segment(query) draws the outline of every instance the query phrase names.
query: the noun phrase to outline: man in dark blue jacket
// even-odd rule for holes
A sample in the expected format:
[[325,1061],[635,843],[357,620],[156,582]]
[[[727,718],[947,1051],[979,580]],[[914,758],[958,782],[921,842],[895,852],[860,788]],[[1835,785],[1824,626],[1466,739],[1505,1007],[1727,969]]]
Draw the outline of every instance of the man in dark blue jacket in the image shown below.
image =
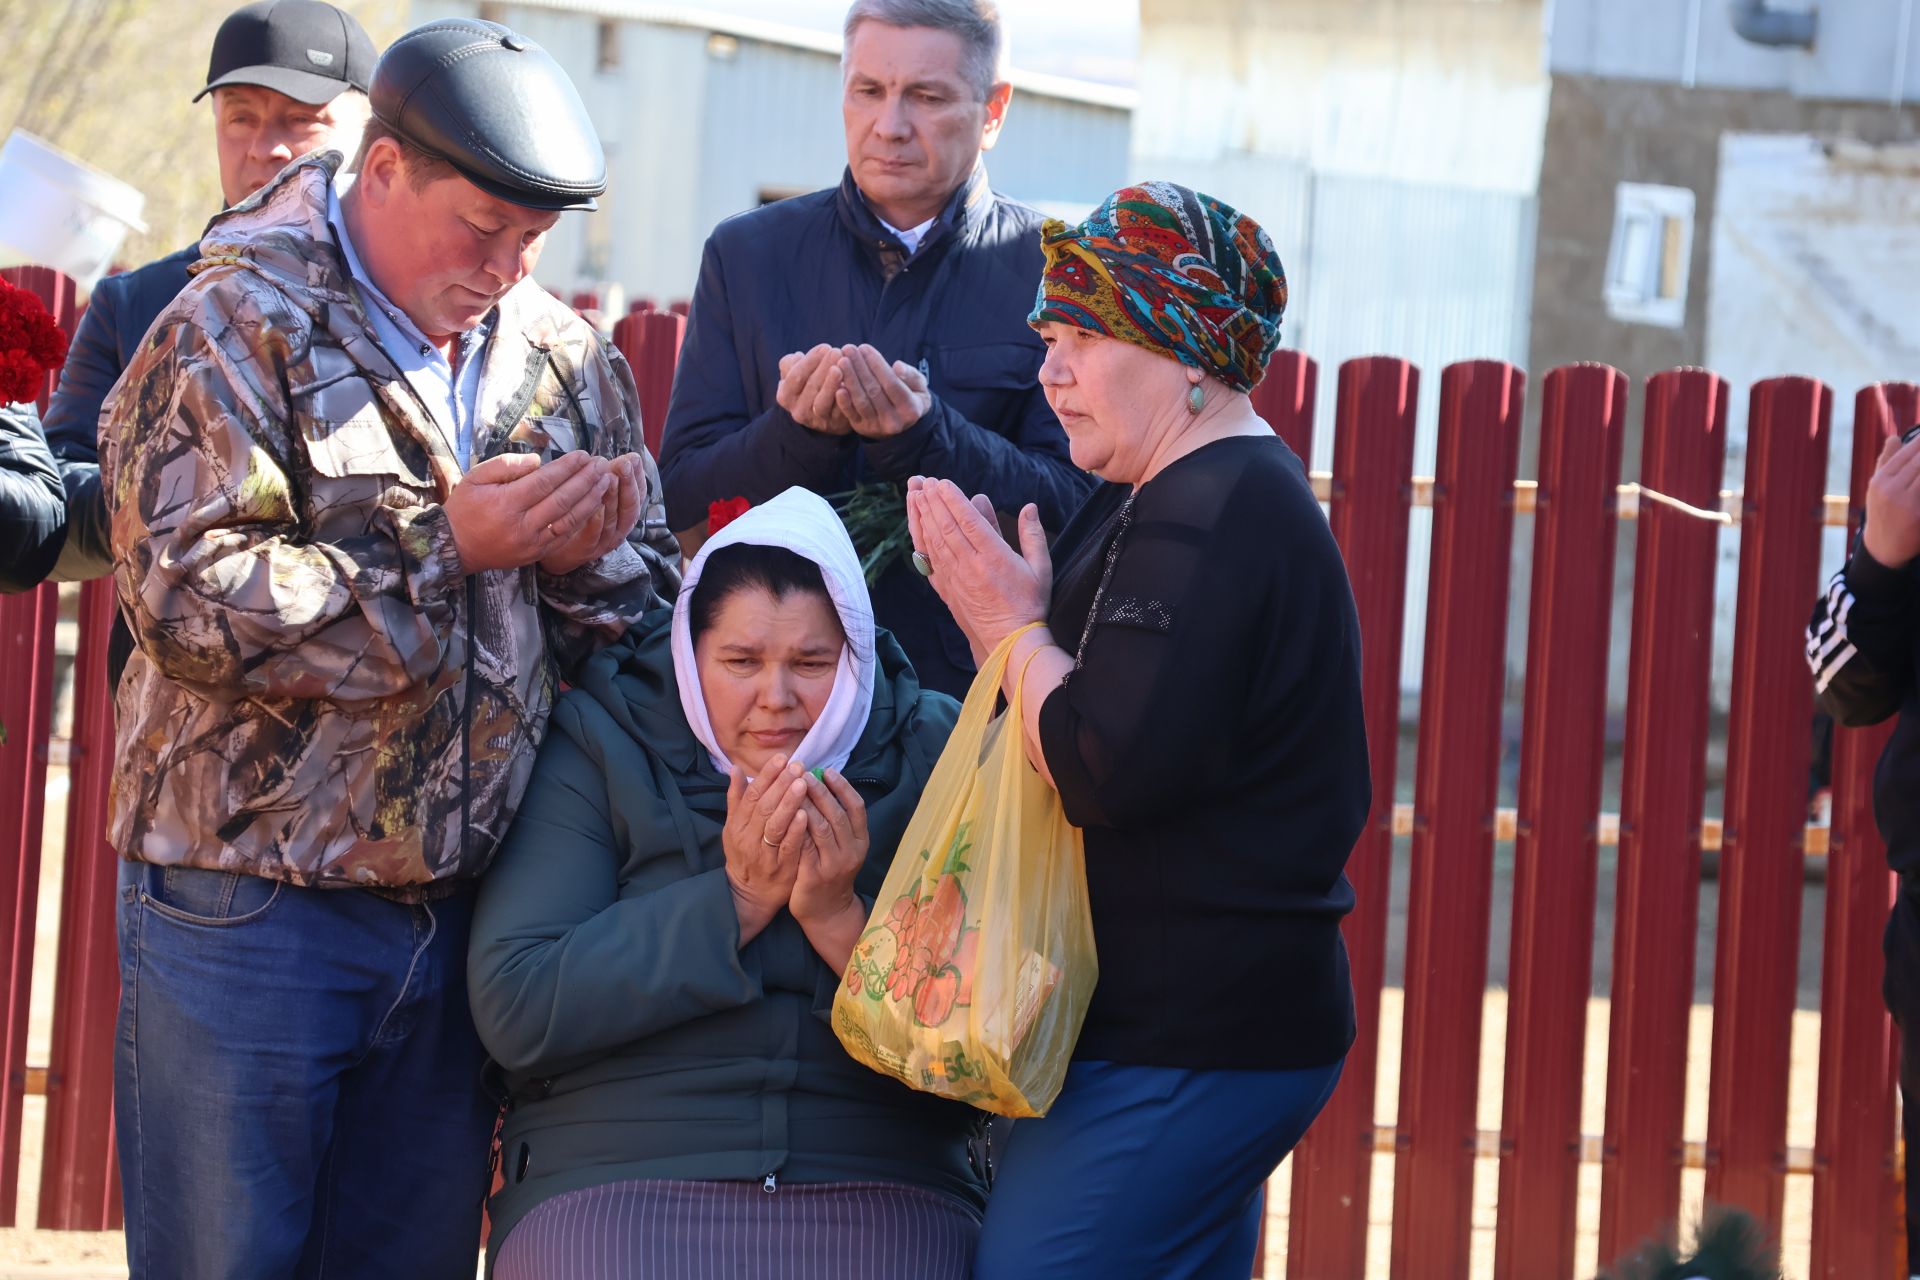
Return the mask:
[[1820,704],[1841,726],[1868,725],[1899,717],[1876,768],[1873,809],[1890,864],[1900,883],[1883,941],[1885,964],[1882,992],[1900,1033],[1909,1270],[1920,1271],[1920,426],[1884,446],[1866,496],[1865,519],[1850,556],[1815,607],[1805,638]]
[[[1001,34],[994,6],[984,0],[856,0],[846,18],[843,110],[849,165],[841,185],[730,218],[708,240],[664,430],[661,465],[668,516],[689,555],[704,540],[709,504],[740,497],[759,503],[796,484],[831,497],[868,482],[900,484],[915,473],[950,478],[1009,517],[1035,502],[1047,527],[1059,529],[1091,488],[1091,479],[1071,463],[1064,434],[1036,381],[1044,350],[1025,322],[1041,274],[1040,213],[992,192],[980,155],[996,142],[1012,91],[1000,73]],[[965,640],[931,590],[901,557],[887,568],[872,591],[877,620],[901,641],[924,686],[964,694],[975,665]]]
[[[207,84],[194,99],[212,95],[222,196],[229,208],[268,183],[293,159],[325,147],[352,154],[367,116],[366,91],[376,54],[369,38],[354,17],[320,0],[260,0],[231,13],[214,37]],[[46,438],[61,471],[69,501],[69,519],[56,577],[67,580],[105,576],[112,570],[108,515],[99,480],[97,427],[104,401],[157,315],[185,285],[200,254],[197,243],[129,272],[96,283],[45,417]],[[131,650],[131,636],[116,622],[108,655],[114,688]]]

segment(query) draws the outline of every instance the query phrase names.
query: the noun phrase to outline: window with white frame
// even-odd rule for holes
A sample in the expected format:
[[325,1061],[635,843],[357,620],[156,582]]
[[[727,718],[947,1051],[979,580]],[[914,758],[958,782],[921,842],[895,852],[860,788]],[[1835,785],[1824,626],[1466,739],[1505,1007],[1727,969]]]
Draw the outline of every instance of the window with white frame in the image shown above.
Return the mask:
[[1608,313],[1618,320],[1677,328],[1684,326],[1692,244],[1695,194],[1688,188],[1622,182],[1617,189],[1615,216],[1607,265],[1604,298]]

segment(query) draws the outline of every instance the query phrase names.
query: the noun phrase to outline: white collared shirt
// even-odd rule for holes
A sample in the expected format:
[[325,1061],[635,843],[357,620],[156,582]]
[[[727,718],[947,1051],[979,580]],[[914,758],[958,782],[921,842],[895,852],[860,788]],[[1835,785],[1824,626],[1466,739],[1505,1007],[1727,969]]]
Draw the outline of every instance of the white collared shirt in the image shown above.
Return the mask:
[[381,292],[364,269],[347,230],[339,196],[351,185],[352,175],[341,175],[329,190],[328,219],[341,248],[351,278],[364,292],[365,309],[373,325],[373,336],[414,389],[448,439],[463,469],[471,465],[474,419],[477,414],[483,359],[498,311],[489,313],[475,328],[459,336],[451,364],[411,319]]
[[917,250],[921,242],[936,220],[932,217],[912,228],[904,229],[895,227],[880,217],[881,224],[900,240],[908,255],[912,256]]

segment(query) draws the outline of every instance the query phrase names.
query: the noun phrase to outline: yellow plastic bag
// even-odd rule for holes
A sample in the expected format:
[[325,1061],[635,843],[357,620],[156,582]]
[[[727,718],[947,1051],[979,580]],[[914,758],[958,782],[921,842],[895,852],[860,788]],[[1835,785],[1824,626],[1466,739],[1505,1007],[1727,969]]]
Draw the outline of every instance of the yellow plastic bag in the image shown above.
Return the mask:
[[831,1024],[851,1057],[912,1087],[1008,1116],[1042,1116],[1059,1092],[1098,975],[1080,833],[1067,822],[1058,796],[1026,758],[1018,701],[998,718],[993,715],[1015,633],[984,662],[909,825],[835,997]]

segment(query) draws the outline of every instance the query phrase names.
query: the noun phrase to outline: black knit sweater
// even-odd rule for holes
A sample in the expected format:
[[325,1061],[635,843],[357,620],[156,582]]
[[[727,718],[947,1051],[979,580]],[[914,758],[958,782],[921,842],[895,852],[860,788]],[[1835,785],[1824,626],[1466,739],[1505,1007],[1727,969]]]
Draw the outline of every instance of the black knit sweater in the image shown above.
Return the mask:
[[1354,1035],[1352,990],[1338,923],[1354,902],[1343,868],[1369,809],[1370,785],[1360,687],[1360,636],[1345,566],[1298,459],[1277,436],[1220,440],[1176,461],[1138,489],[1109,484],[1097,490],[1059,539],[1057,583],[1049,622],[1058,644],[1079,651],[1080,665],[1041,709],[1041,745],[1071,821],[1082,828],[1101,974],[1076,1057],[1186,1068],[1283,1069],[1325,1065],[1343,1056]]

